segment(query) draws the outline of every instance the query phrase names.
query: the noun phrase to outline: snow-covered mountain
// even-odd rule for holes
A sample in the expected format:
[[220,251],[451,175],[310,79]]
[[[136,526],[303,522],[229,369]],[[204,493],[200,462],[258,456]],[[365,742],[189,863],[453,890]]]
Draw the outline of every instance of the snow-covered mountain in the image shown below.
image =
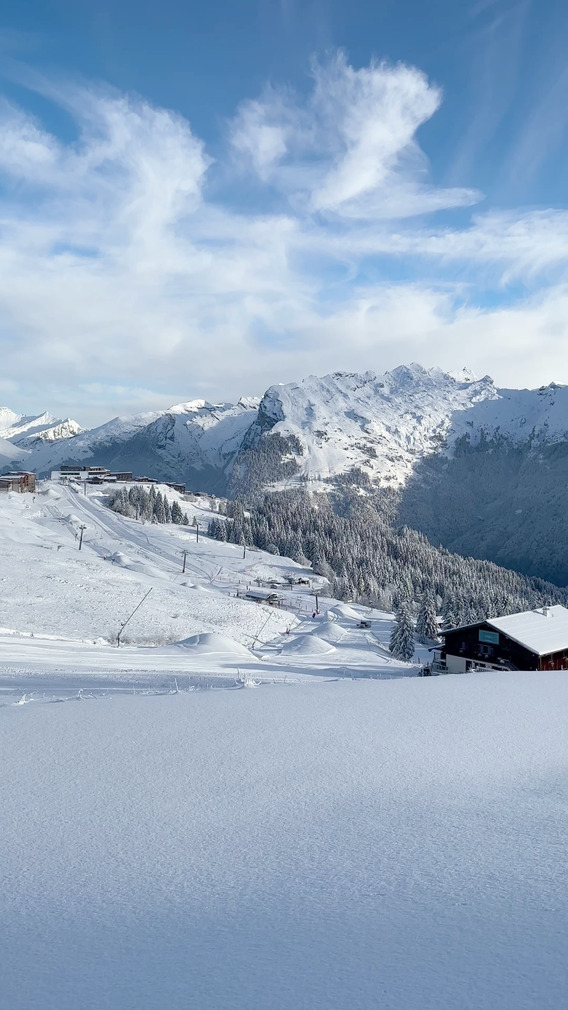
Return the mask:
[[[464,445],[476,449],[493,439],[511,446],[526,445],[532,447],[561,442],[568,437],[568,388],[554,384],[539,390],[499,390],[489,376],[478,379],[466,369],[456,374],[414,364],[381,374],[334,373],[323,377],[310,376],[297,383],[271,386],[261,399],[246,397],[233,404],[193,400],[161,410],[116,418],[88,432],[69,419],[61,421],[46,413],[35,417],[20,416],[5,408],[0,409],[0,438],[11,444],[30,467],[43,474],[65,462],[95,463],[200,484],[205,491],[226,486],[233,473],[233,482],[287,485],[301,481],[322,487],[353,470],[361,470],[372,483],[393,488],[404,488],[422,461],[442,455],[446,460],[464,452]],[[0,441],[0,454],[6,456],[12,451]]]
[[[178,480],[210,490],[224,490],[230,465],[240,449],[244,435],[257,415],[259,398],[245,397],[235,403],[212,404],[200,399],[175,405],[164,411],[151,411],[128,417],[118,417],[96,428],[86,431],[81,429],[70,437],[54,435],[49,445],[45,431],[40,440],[32,425],[27,436],[21,435],[17,443],[12,432],[10,440],[17,452],[10,459],[18,458],[21,463],[43,475],[62,464],[71,462],[104,465],[114,469],[129,470],[141,475],[148,474],[163,479]],[[0,462],[7,455],[0,442]],[[4,411],[6,420],[10,422],[12,412]],[[13,432],[17,425],[13,424],[4,430]]]
[[234,404],[195,400],[131,417],[120,417],[89,431],[80,431],[73,421],[59,421],[47,414],[27,418],[6,409],[0,411],[0,470],[18,464],[44,474],[64,463],[98,464],[185,483],[191,487],[222,494],[301,486],[323,491],[348,482],[389,489],[400,519],[453,550],[482,557],[561,582],[568,582],[568,550],[558,545],[568,541],[564,493],[568,483],[568,387],[555,384],[536,390],[498,389],[489,375],[479,379],[466,370],[456,373],[411,364],[380,375],[338,373],[270,387],[261,399],[247,397]]
[[427,370],[414,363],[410,367],[402,366],[382,375],[337,373],[322,377],[310,376],[298,383],[270,387],[261,401],[257,418],[247,435],[245,449],[256,449],[268,433],[286,440],[290,448],[285,461],[295,460],[295,477],[312,482],[328,481],[355,468],[362,470],[371,480],[401,487],[412,472],[418,460],[439,450],[452,433],[454,417],[466,414],[475,405],[487,400],[496,400],[500,395],[488,375],[479,380],[466,370],[456,375],[434,368]]
[[55,442],[76,436],[85,430],[76,422],[70,418],[60,419],[47,412],[33,416],[17,414],[7,408],[0,408],[0,437],[10,442],[14,445],[29,448],[38,443],[45,442]]
[[325,491],[341,484],[367,484],[387,490],[389,509],[400,521],[427,534],[432,541],[464,555],[483,558],[562,584],[568,584],[568,512],[564,504],[568,481],[568,387],[554,384],[535,390],[498,389],[488,376],[478,380],[469,372],[454,374],[411,364],[380,376],[336,374],[322,378],[310,377],[297,384],[270,387],[261,402],[257,418],[245,436],[242,449],[233,466],[232,490],[252,491],[261,484],[279,488],[297,485]]
[[31,469],[36,469],[33,450],[45,446],[52,447],[76,436],[85,431],[79,424],[70,418],[60,419],[47,412],[37,415],[28,415],[18,414],[6,407],[0,407],[0,465],[4,468],[13,465],[25,465]]

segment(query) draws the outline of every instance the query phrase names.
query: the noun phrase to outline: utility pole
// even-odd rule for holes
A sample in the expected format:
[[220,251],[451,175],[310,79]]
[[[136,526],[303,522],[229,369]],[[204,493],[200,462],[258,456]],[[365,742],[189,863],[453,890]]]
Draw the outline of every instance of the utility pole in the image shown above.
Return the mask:
[[187,549],[184,549],[180,551],[180,553],[183,557],[183,561],[182,574],[185,573],[186,567],[186,559],[189,552]]
[[199,522],[196,522],[196,543],[199,543]]
[[87,527],[86,525],[80,525],[79,530],[80,528],[80,536],[79,545],[78,549],[81,550],[82,546],[84,530],[85,531]]
[[120,639],[123,632],[126,626],[132,618],[137,611],[142,605],[152,591],[152,586],[138,604],[127,619],[121,626],[117,635],[117,648],[120,647]]
[[273,615],[273,612],[271,612],[266,619],[262,625],[259,631],[253,639],[252,650],[254,650],[257,640],[259,640],[261,634],[264,629]]
[[314,591],[313,595],[315,596],[315,610],[316,614],[319,614],[319,596],[318,592]]
[[246,545],[243,545],[243,559],[247,558],[246,557]]

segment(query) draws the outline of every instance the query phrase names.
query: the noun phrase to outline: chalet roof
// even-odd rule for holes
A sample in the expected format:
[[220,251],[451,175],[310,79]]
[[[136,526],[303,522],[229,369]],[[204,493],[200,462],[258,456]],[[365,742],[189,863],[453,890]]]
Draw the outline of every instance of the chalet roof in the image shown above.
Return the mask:
[[447,630],[451,633],[487,624],[536,655],[541,656],[568,649],[568,610],[559,604],[538,610],[528,611],[493,619],[489,619]]
[[560,605],[555,605],[547,608],[529,611],[489,620],[486,623],[537,655],[542,656],[568,648],[568,609]]
[[260,589],[250,589],[246,592],[247,597],[262,600],[269,600],[277,599],[282,600],[284,597],[273,591],[269,591]]

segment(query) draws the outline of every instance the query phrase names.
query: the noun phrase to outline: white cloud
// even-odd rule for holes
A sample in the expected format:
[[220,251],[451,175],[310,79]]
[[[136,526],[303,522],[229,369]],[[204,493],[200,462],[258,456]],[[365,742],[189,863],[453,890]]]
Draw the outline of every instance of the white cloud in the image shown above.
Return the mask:
[[287,195],[294,207],[302,206],[306,211],[329,213],[355,218],[405,217],[447,207],[466,206],[477,200],[479,195],[468,189],[435,190],[426,183],[427,162],[415,139],[416,130],[437,111],[442,93],[418,70],[409,66],[378,63],[357,70],[349,65],[342,51],[324,65],[313,64],[313,88],[306,99],[285,89],[268,88],[261,100],[243,102],[232,126],[232,145],[263,183],[270,183]]
[[[147,392],[149,407],[194,396],[231,397],[315,371],[390,367],[410,358],[455,367],[468,363],[484,372],[497,363],[502,383],[513,342],[518,349],[511,370],[517,381],[543,381],[543,373],[561,380],[568,369],[565,284],[568,248],[565,212],[477,213],[465,227],[427,225],[425,214],[469,205],[476,197],[470,190],[438,188],[431,180],[415,132],[438,108],[441,94],[414,68],[376,64],[355,71],[341,54],[313,71],[312,89],[306,98],[273,87],[255,101],[242,104],[229,127],[229,148],[215,166],[184,118],[136,98],[78,87],[50,91],[76,119],[77,140],[63,143],[22,110],[5,103],[0,110],[0,331],[3,389],[21,391],[17,409],[61,408],[88,423],[106,418],[105,388],[109,413],[141,407]],[[526,285],[522,298],[506,308],[482,309],[487,293],[513,281]]]

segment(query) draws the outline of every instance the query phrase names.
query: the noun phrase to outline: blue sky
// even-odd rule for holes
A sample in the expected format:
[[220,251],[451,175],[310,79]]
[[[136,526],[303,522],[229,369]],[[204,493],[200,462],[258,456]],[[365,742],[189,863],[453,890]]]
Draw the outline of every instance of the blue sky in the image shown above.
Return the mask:
[[0,400],[17,410],[51,409],[92,425],[116,413],[159,407],[188,398],[227,399],[263,391],[268,384],[339,369],[380,371],[408,360],[491,373],[502,386],[568,381],[568,211],[566,204],[568,6],[552,0],[435,0],[428,4],[414,0],[244,0],[206,4],[123,0],[5,0],[0,17],[0,349]]

